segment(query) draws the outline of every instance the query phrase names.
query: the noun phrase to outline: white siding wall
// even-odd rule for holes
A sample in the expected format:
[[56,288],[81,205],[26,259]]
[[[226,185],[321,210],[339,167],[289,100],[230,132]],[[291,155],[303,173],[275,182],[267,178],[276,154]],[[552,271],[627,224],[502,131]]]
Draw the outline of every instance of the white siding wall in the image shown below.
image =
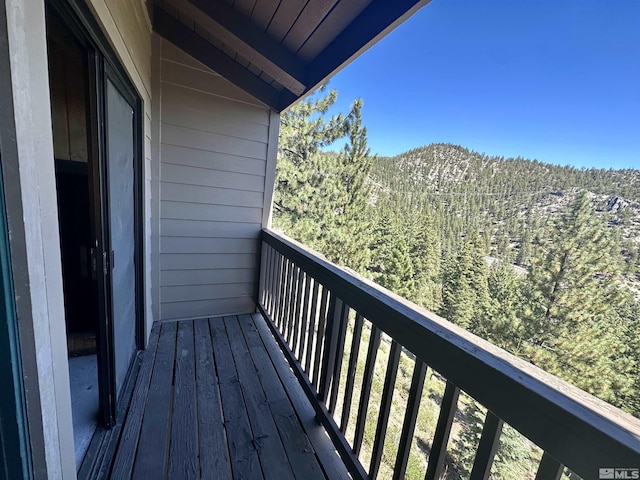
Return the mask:
[[160,317],[164,320],[254,311],[255,304],[259,233],[270,205],[279,117],[253,98],[166,41],[161,41],[161,54],[160,239]]

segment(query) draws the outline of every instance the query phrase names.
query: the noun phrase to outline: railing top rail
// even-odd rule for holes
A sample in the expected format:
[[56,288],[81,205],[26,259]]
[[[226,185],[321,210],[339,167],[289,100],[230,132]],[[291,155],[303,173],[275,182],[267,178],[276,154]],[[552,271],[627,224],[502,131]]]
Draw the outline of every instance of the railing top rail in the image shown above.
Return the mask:
[[438,316],[421,308],[364,278],[333,264],[298,242],[266,228],[262,233],[263,241],[285,256],[399,343],[555,458],[585,478],[595,478],[600,467],[640,467],[640,420],[610,405],[474,335]]

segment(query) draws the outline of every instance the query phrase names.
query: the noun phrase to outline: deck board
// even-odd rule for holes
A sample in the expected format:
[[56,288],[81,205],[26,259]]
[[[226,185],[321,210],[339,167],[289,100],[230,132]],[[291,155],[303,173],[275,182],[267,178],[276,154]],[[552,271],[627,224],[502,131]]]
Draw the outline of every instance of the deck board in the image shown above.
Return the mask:
[[172,415],[172,431],[170,439],[170,446],[168,470],[169,478],[177,478],[188,480],[197,478],[198,468],[197,433],[196,403],[195,372],[195,360],[193,326],[193,322],[185,321],[178,324],[178,332],[176,352],[174,387],[174,397]]
[[272,365],[271,361],[252,319],[250,315],[243,315],[238,319],[261,384],[277,427],[284,444],[289,462],[294,472],[295,478],[314,480],[326,478],[319,463],[314,449],[307,436],[280,380]]
[[[259,457],[265,479],[284,480],[293,480],[294,477],[281,439],[270,411],[268,403],[250,356],[236,317],[225,317],[224,321],[242,389],[248,416],[253,434],[253,442]],[[273,461],[274,458],[283,459],[280,461]]]
[[325,431],[315,420],[313,409],[294,376],[262,316],[254,314],[181,321],[154,325],[148,350],[144,352],[131,403],[122,428],[122,434],[107,478],[130,479],[268,479],[345,479],[350,478]]
[[200,470],[202,479],[231,480],[232,478],[225,430],[217,376],[215,369],[209,324],[205,321],[195,321],[196,377],[199,445]]
[[[175,360],[176,323],[167,323],[162,325],[156,355],[156,359],[146,404],[144,406],[144,412],[129,412],[127,419],[133,416],[143,415],[141,431],[134,466],[132,478],[153,480],[165,477],[166,471],[167,444],[170,433],[170,424],[173,389],[173,372]],[[126,444],[120,443],[118,450],[124,448]]]
[[133,393],[132,401],[122,433],[121,442],[122,446],[116,453],[111,476],[113,480],[127,479],[131,477],[136,452],[142,424],[142,413],[146,402],[156,355],[160,330],[160,323],[153,326],[147,349],[143,353],[141,365],[136,382]]
[[232,470],[234,478],[263,478],[251,428],[249,422],[243,395],[231,349],[223,320],[219,318],[210,320],[210,325],[214,351],[214,356],[219,378],[220,391],[221,395]]

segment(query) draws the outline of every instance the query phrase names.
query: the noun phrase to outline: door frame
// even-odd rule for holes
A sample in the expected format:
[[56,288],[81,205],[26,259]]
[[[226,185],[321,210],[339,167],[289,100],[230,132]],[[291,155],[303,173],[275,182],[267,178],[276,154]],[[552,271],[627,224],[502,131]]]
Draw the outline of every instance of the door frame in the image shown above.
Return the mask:
[[[106,36],[101,29],[86,3],[81,0],[46,0],[46,11],[53,10],[87,51],[88,63],[88,149],[91,160],[88,165],[90,188],[90,207],[92,214],[92,232],[95,250],[92,259],[95,263],[98,295],[98,333],[97,337],[100,412],[102,427],[111,428],[121,419],[117,418],[119,400],[116,396],[114,342],[111,296],[111,267],[109,259],[111,248],[109,233],[108,206],[106,118],[106,82],[107,74],[134,109],[134,245],[136,314],[135,341],[136,350],[144,349],[145,340],[144,281],[144,181],[143,170],[144,106],[141,97],[119,61]],[[131,361],[129,369],[136,363]]]
[[[110,218],[108,194],[109,190],[108,155],[108,142],[106,138],[107,118],[108,113],[106,106],[107,97],[106,90],[108,79],[133,109],[133,143],[134,156],[133,160],[134,172],[133,190],[134,198],[134,245],[136,317],[135,331],[135,347],[137,351],[144,349],[144,291],[142,282],[144,277],[143,262],[143,185],[142,164],[143,148],[142,139],[144,134],[143,127],[143,106],[139,96],[119,65],[114,66],[103,57],[101,61],[102,67],[99,76],[98,100],[102,103],[101,109],[100,122],[105,127],[99,129],[102,136],[100,155],[100,166],[101,186],[103,194],[101,198],[102,208],[101,227],[105,247],[103,251],[104,285],[107,313],[106,318],[106,338],[114,340],[113,300],[111,291],[113,267],[110,254],[113,250],[110,239]],[[112,426],[118,421],[118,403],[125,391],[124,385],[116,399],[115,349],[110,348],[109,363],[109,374],[110,394],[116,400],[110,402],[111,409],[109,419],[104,419],[105,425]],[[133,358],[129,365],[129,371],[134,363]]]
[[11,479],[33,479],[33,471],[26,410],[26,406],[17,319],[11,265],[9,238],[8,233],[2,171],[2,156],[0,151],[0,364],[6,367],[5,373],[0,376],[0,388],[3,393],[0,398],[0,473],[7,473]]

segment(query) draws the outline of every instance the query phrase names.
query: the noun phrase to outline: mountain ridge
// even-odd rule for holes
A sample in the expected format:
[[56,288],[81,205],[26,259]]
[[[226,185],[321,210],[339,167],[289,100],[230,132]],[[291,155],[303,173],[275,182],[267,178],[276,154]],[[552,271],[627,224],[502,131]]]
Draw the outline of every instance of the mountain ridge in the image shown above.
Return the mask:
[[640,169],[589,169],[555,165],[517,157],[507,158],[482,154],[458,145],[443,143],[436,143],[412,149],[393,157],[375,157],[370,174],[373,203],[386,205],[393,209],[423,209],[430,215],[443,218],[441,227],[450,247],[470,229],[483,232],[491,244],[491,256],[505,258],[520,266],[528,266],[523,250],[539,228],[545,226],[562,214],[581,190],[586,190],[597,214],[606,220],[610,228],[619,236],[623,256],[627,263],[636,263],[628,269],[629,280],[640,285],[640,273],[636,267],[640,250]]

